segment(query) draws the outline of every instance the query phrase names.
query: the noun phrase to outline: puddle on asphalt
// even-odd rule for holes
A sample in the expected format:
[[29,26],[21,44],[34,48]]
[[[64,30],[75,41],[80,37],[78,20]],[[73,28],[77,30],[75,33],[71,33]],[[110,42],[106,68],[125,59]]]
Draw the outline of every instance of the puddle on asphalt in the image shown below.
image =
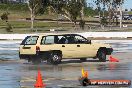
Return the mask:
[[[78,65],[80,66],[76,66],[68,65],[70,66],[64,65],[59,66],[44,65],[40,65],[39,67],[41,70],[42,75],[43,73],[43,77],[45,81],[45,83],[46,83],[48,84],[46,85],[51,87],[60,85],[65,87],[70,86],[76,86],[80,88],[79,84],[78,79],[81,75],[81,70],[83,66],[83,64]],[[116,64],[111,63],[113,64],[91,64],[84,67],[85,70],[89,72],[89,78],[92,79],[123,79],[132,80],[131,73],[132,73],[131,69],[132,71],[132,65],[130,64],[120,64],[114,63]],[[36,73],[37,73],[38,67],[39,66],[28,64],[27,65],[22,67],[21,72],[25,72],[26,73],[26,77],[30,77],[30,80],[35,80],[33,79]],[[97,88],[103,88],[101,87],[103,86],[99,87]],[[109,86],[106,87],[109,88]],[[116,87],[119,88],[121,87]]]
[[[69,64],[70,65],[64,64],[59,65],[57,66],[44,64],[38,65],[40,66],[29,64],[18,64],[20,63],[10,64],[12,63],[8,64],[4,63],[5,64],[0,64],[0,74],[3,74],[1,75],[0,76],[0,84],[2,87],[3,88],[20,88],[20,84],[22,86],[29,86],[29,88],[33,86],[36,79],[37,72],[39,67],[40,70],[41,68],[41,71],[44,81],[47,85],[47,86],[51,87],[55,86],[58,88],[57,86],[59,85],[61,85],[65,87],[70,86],[76,86],[80,88],[78,79],[81,75],[81,70],[84,65],[83,63],[77,64],[79,65],[75,65]],[[131,77],[132,71],[132,66],[130,63],[126,64],[110,63],[105,64],[101,63],[103,64],[89,64],[85,65],[84,69],[89,72],[89,78],[92,79],[127,79],[132,80],[132,75]],[[101,88],[103,87],[99,87],[97,88]],[[5,86],[6,85],[8,86]]]

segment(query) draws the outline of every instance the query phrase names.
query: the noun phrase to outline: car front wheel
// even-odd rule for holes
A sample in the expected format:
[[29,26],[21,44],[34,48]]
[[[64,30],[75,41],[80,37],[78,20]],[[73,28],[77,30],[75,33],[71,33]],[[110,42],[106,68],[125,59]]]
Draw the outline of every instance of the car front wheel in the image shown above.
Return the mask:
[[106,52],[104,50],[100,50],[98,53],[98,55],[99,61],[104,62],[106,62]]

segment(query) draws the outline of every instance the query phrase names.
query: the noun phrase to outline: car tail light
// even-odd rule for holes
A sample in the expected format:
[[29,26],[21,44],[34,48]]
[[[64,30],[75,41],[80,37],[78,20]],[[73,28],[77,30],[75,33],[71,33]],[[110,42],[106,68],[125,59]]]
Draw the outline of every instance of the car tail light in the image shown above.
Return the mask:
[[40,47],[38,46],[36,46],[36,50],[37,52],[40,51]]

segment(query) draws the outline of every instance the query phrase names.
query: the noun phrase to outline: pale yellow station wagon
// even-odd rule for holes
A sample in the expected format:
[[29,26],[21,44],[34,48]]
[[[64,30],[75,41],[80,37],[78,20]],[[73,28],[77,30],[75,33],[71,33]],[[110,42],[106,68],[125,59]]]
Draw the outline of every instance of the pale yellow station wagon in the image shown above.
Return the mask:
[[30,63],[30,61],[35,64],[38,64],[45,60],[47,60],[47,62],[53,64],[57,64],[61,63],[62,58],[63,59],[68,59],[66,58],[73,59],[80,59],[82,61],[86,61],[87,58],[97,58],[100,60],[98,61],[105,62],[106,60],[106,55],[112,55],[110,54],[114,51],[113,50],[109,44],[93,43],[89,40],[82,36],[77,34],[39,34],[37,35],[27,36],[22,42],[20,45],[20,49],[19,53],[20,59],[25,59],[29,61]]

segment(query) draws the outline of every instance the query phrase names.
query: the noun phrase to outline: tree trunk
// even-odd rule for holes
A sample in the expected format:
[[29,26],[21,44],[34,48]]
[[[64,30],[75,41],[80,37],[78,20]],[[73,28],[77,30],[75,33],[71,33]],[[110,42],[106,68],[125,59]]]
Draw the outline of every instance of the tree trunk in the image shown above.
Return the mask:
[[52,10],[50,5],[48,8],[48,15],[51,15],[52,14]]
[[[81,19],[83,23],[84,21],[84,6],[82,6],[81,15]],[[84,28],[81,29],[84,30]],[[84,25],[85,25],[85,24],[84,23]]]
[[76,25],[76,21],[72,22],[74,23],[74,29],[76,30],[77,29]]
[[101,23],[101,28],[104,29],[104,25],[102,24]]
[[30,11],[30,16],[31,28],[30,26],[31,30],[32,31],[33,31],[34,25],[35,14],[34,13],[34,8],[31,8],[29,4],[29,1],[27,4]]
[[120,28],[122,28],[122,5],[120,3]]
[[115,18],[116,26],[120,25],[119,24],[118,19],[118,7],[116,5],[115,10],[116,8]]
[[118,17],[116,15],[116,26],[118,26]]
[[32,10],[31,12],[31,31],[33,31],[34,25],[34,15]]
[[84,6],[82,6],[81,15],[81,20],[84,20]]
[[111,12],[111,8],[109,6],[108,10],[109,14],[109,25],[111,25],[111,17],[112,19]]
[[111,1],[108,5],[108,9],[109,21],[109,25],[112,25],[113,15],[112,3]]
[[113,21],[112,24],[112,26],[115,22],[115,15],[112,20]]

